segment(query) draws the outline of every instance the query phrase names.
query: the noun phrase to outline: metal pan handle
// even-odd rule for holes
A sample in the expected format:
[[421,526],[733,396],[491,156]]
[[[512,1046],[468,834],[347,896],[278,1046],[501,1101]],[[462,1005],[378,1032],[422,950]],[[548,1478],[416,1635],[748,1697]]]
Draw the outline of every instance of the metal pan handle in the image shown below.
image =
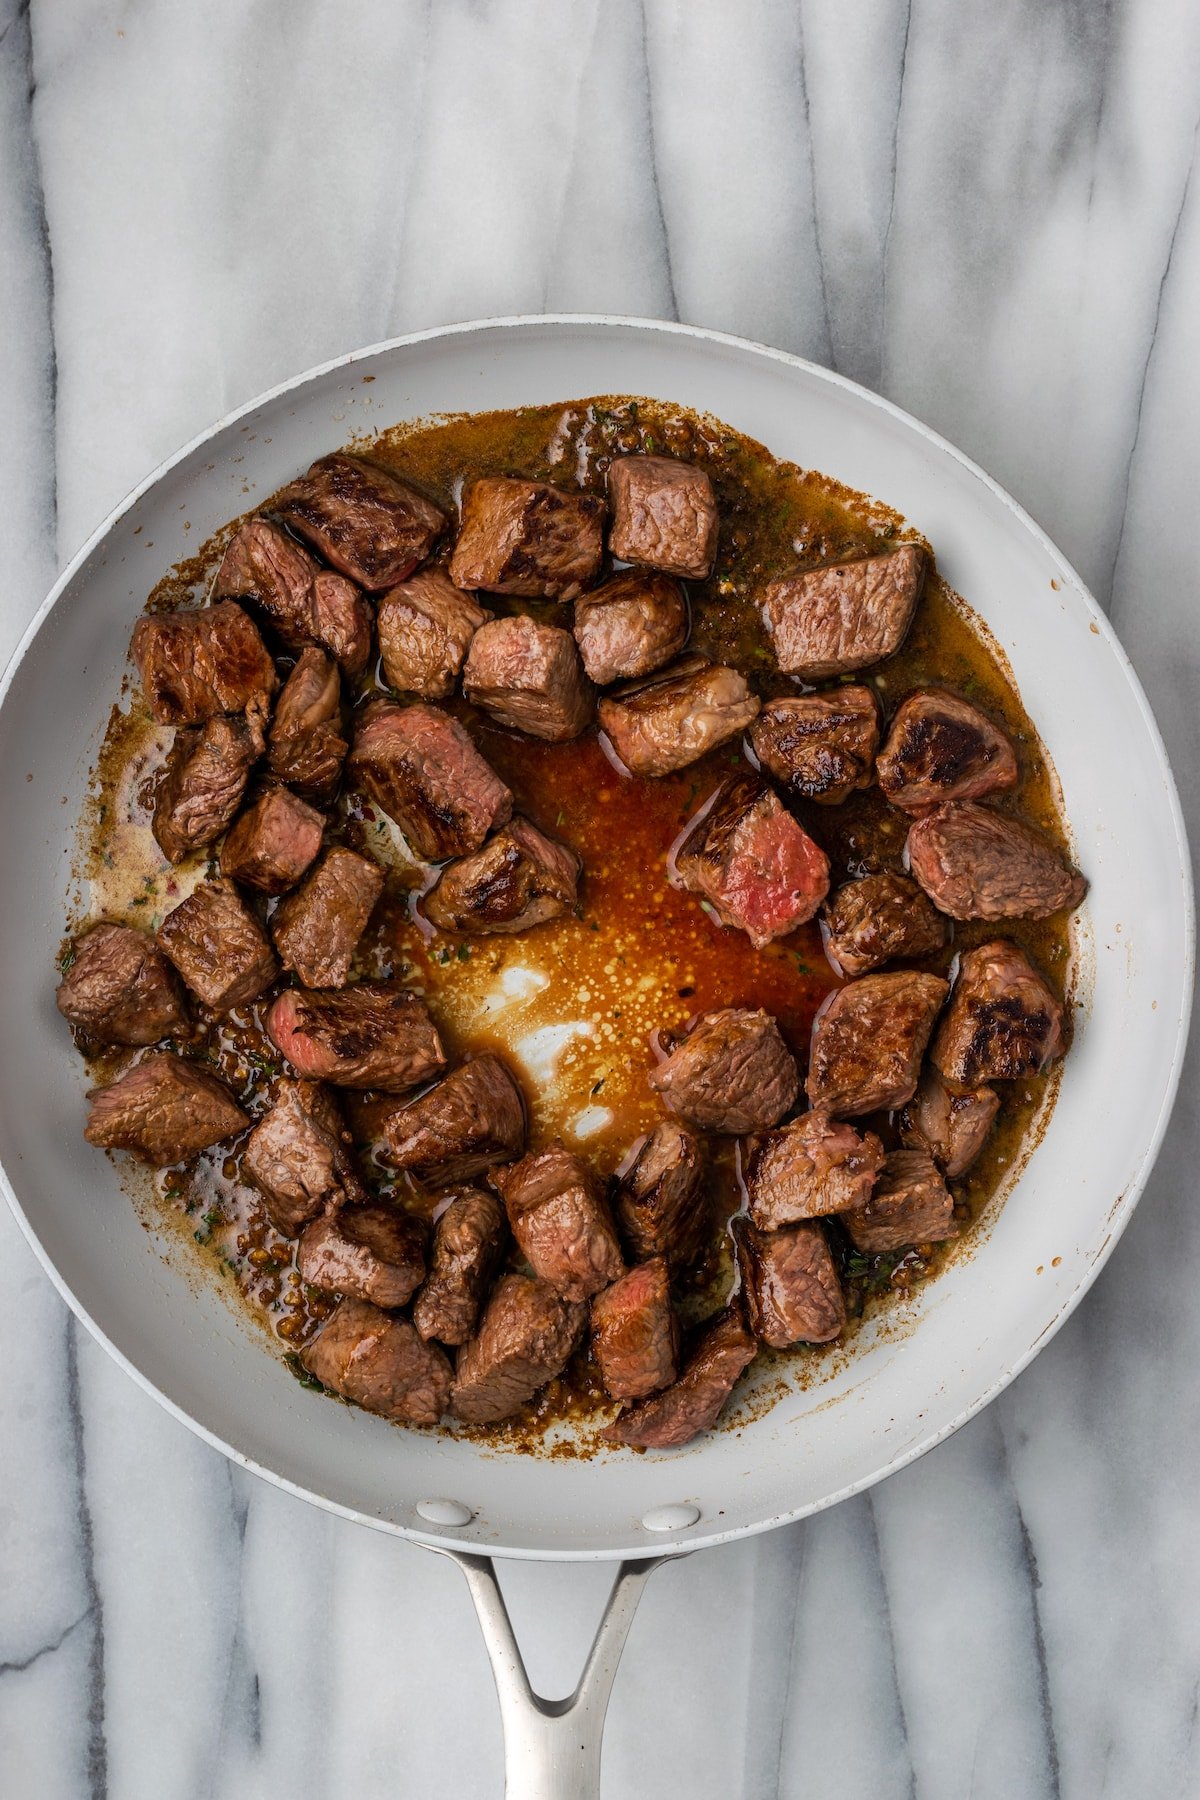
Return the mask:
[[499,1697],[505,1749],[505,1800],[599,1800],[603,1729],[611,1689],[630,1626],[646,1582],[665,1557],[621,1562],[577,1687],[567,1699],[550,1702],[532,1690],[492,1560],[487,1556],[429,1545],[458,1564],[465,1576],[480,1622]]

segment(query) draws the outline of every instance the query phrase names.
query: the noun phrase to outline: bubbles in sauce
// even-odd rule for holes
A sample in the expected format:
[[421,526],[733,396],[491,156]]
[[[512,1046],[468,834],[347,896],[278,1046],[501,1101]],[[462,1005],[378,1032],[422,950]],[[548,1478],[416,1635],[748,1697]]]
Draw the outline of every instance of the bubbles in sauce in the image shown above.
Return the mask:
[[[452,1054],[497,1049],[518,1072],[529,1103],[532,1147],[559,1137],[607,1178],[661,1113],[648,1084],[653,1034],[713,1008],[745,1004],[770,1011],[804,1065],[813,1016],[837,981],[814,922],[760,952],[668,881],[668,857],[683,828],[730,769],[745,765],[740,745],[728,745],[689,769],[660,780],[631,780],[608,761],[594,732],[555,747],[514,735],[456,700],[450,704],[515,794],[518,809],[580,853],[585,869],[577,914],[525,934],[458,941],[432,933],[413,904],[433,875],[413,858],[397,829],[360,795],[344,795],[329,834],[371,854],[388,870],[388,886],[357,956],[356,976],[394,976],[424,995]],[[723,527],[713,578],[691,586],[692,646],[741,667],[763,697],[797,690],[775,671],[754,600],[763,583],[787,567],[867,550],[905,528],[889,509],[784,463],[717,422],[646,401],[604,399],[398,428],[370,446],[453,510],[464,470],[573,481],[599,491],[610,454],[644,448],[704,461],[716,486]],[[152,724],[136,689],[125,709],[115,707],[82,829],[80,871],[90,886],[85,912],[154,928],[213,866],[205,855],[169,870],[148,831],[155,783],[171,734]],[[328,1314],[334,1301],[300,1281],[292,1242],[275,1233],[240,1173],[236,1144],[157,1176],[154,1216],[247,1299],[286,1349],[297,1348]],[[1022,758],[1022,786],[1003,800],[1061,840],[1062,828],[1040,746],[997,650],[963,605],[934,578],[901,653],[869,674],[886,712],[911,688],[935,682],[965,694],[1004,723]],[[802,823],[830,855],[834,879],[902,866],[906,822],[872,788],[833,808],[795,806]],[[197,1009],[198,1038],[180,1048],[209,1062],[256,1116],[266,1109],[283,1064],[260,1027],[270,1000],[220,1021]],[[562,1427],[611,1413],[584,1353],[511,1424],[476,1432],[511,1447],[584,1453],[588,1436]],[[1045,1079],[1005,1094],[998,1124],[979,1163],[954,1189],[963,1224],[976,1215],[1021,1156],[1049,1102]],[[724,1223],[740,1204],[733,1144],[714,1140],[710,1181],[717,1225],[707,1260],[689,1276],[680,1299],[685,1318],[702,1317],[723,1301],[733,1275]],[[953,1250],[886,1258],[855,1256],[835,1228],[833,1235],[853,1313],[877,1290],[906,1288],[936,1270]],[[428,1218],[440,1201],[389,1170],[376,1154],[383,1119],[396,1099],[342,1094],[373,1185]],[[1058,920],[1003,928],[1027,948],[1061,992],[1070,968],[1067,928]],[[232,525],[150,597],[155,608],[195,602],[232,532]],[[996,927],[961,926],[945,952],[921,965],[943,973],[961,950],[996,934]],[[768,1362],[811,1380],[835,1351],[802,1350]],[[569,608],[516,603],[509,608],[568,624]],[[123,1060],[97,1059],[96,1080],[113,1079]]]

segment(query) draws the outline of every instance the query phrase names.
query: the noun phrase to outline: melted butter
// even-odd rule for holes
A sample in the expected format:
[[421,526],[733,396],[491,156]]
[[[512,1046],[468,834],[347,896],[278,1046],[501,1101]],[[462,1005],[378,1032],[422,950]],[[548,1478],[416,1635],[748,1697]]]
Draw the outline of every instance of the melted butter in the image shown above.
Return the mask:
[[[578,851],[585,866],[578,913],[515,938],[440,939],[413,908],[436,873],[415,859],[396,827],[359,795],[342,795],[329,834],[373,855],[388,871],[388,886],[356,961],[356,976],[394,976],[425,997],[453,1056],[492,1047],[512,1062],[529,1099],[532,1146],[560,1137],[608,1177],[661,1112],[648,1083],[652,1034],[717,1006],[761,1006],[774,1015],[804,1065],[813,1014],[836,982],[813,924],[759,953],[668,881],[667,858],[687,822],[742,754],[735,743],[665,780],[634,781],[612,768],[592,731],[572,745],[550,746],[497,729],[461,701],[452,705],[515,794],[518,809]],[[714,577],[691,587],[692,647],[741,666],[764,699],[796,688],[775,672],[756,605],[763,584],[799,558],[811,564],[872,549],[884,538],[914,535],[890,508],[783,462],[717,421],[652,402],[612,398],[400,426],[368,446],[454,510],[465,471],[565,479],[599,492],[612,453],[656,450],[704,462],[715,484],[723,527]],[[132,1169],[126,1184],[150,1225],[179,1244],[196,1271],[217,1277],[290,1349],[316,1330],[333,1301],[300,1280],[292,1243],[273,1231],[240,1171],[240,1143],[156,1176],[152,1199]],[[73,924],[110,917],[152,928],[214,865],[204,853],[171,870],[149,832],[154,786],[171,734],[153,724],[135,687],[114,710],[81,822],[70,912]],[[781,1390],[818,1381],[852,1355],[856,1321],[972,1249],[980,1234],[969,1229],[1021,1166],[1051,1111],[1055,1076],[1008,1089],[985,1154],[954,1190],[963,1237],[928,1258],[868,1259],[866,1271],[843,1265],[852,1320],[842,1344],[761,1356],[752,1389],[727,1410],[733,1427],[765,1409]],[[1019,750],[1022,786],[998,804],[1020,810],[1061,842],[1064,836],[1054,779],[999,648],[970,609],[934,575],[902,651],[868,676],[887,709],[914,686],[940,682],[976,700],[1003,722]],[[597,1428],[611,1412],[585,1352],[515,1419],[500,1427],[456,1429],[499,1448],[566,1457],[591,1454]],[[208,1062],[255,1117],[268,1107],[282,1064],[261,1027],[270,994],[254,1007],[219,1021],[199,1008],[190,1052]],[[837,808],[794,808],[830,858],[835,877],[901,867],[905,824],[872,789]],[[740,1203],[733,1144],[710,1141],[713,1242],[678,1296],[685,1323],[722,1304],[734,1276],[726,1223]],[[374,1185],[429,1219],[440,1202],[387,1170],[373,1148],[394,1098],[342,1095]],[[161,580],[147,603],[155,611],[201,600],[238,521],[231,521],[198,554]],[[1069,935],[1062,919],[1007,928],[1070,999]],[[924,965],[945,972],[953,956],[997,931],[986,925],[958,927],[952,945]],[[125,1058],[97,1059],[95,1079],[112,1080]],[[566,624],[563,608],[513,605]]]

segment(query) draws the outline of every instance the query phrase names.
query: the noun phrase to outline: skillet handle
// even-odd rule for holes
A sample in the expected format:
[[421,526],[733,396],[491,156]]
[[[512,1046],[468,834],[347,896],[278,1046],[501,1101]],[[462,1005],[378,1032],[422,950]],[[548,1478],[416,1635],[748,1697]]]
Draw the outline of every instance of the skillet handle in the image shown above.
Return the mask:
[[467,1581],[481,1626],[498,1693],[505,1746],[505,1800],[599,1800],[603,1728],[611,1689],[625,1641],[647,1579],[666,1557],[622,1562],[574,1694],[563,1700],[549,1701],[532,1690],[491,1557],[430,1545],[459,1565]]

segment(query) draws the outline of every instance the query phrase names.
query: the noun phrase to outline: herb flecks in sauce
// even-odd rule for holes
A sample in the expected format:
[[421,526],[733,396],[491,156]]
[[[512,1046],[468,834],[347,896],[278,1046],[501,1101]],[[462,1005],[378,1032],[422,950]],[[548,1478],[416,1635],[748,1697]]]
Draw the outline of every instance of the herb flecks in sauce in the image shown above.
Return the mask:
[[[413,921],[410,900],[424,877],[394,828],[359,795],[345,797],[329,835],[373,855],[388,871],[388,887],[358,956],[356,974],[395,976],[426,997],[452,1054],[492,1046],[518,1068],[531,1107],[531,1147],[558,1136],[607,1176],[660,1112],[647,1084],[649,1032],[717,1006],[749,1004],[772,1012],[803,1062],[814,1012],[836,982],[814,922],[760,953],[666,881],[666,852],[687,819],[741,756],[731,745],[673,777],[638,782],[616,774],[593,733],[556,747],[500,730],[460,700],[450,702],[535,823],[575,847],[586,866],[578,914],[516,938],[428,939]],[[911,532],[891,509],[786,463],[719,422],[645,399],[605,398],[399,427],[358,448],[394,465],[455,515],[464,473],[520,475],[601,491],[612,455],[649,449],[703,463],[714,482],[722,521],[717,562],[708,582],[690,584],[692,647],[740,667],[763,698],[798,690],[776,671],[755,601],[765,583],[788,568],[865,552]],[[154,1224],[175,1220],[182,1243],[265,1318],[290,1360],[335,1304],[300,1279],[292,1241],[279,1236],[240,1175],[238,1147],[221,1146],[155,1178]],[[90,913],[152,927],[213,868],[205,854],[169,870],[148,833],[156,780],[170,734],[151,723],[135,684],[127,706],[113,711],[84,825],[82,874],[91,882]],[[1003,723],[1021,758],[1021,787],[995,804],[1021,812],[1061,843],[1063,832],[1039,743],[998,650],[964,605],[934,576],[901,652],[865,674],[888,713],[911,688],[938,683],[964,694]],[[794,807],[831,859],[834,879],[901,867],[907,823],[873,787],[837,807]],[[586,1454],[589,1439],[561,1427],[612,1413],[584,1354],[505,1426],[470,1429],[497,1444],[555,1455]],[[176,1047],[209,1063],[257,1117],[268,1105],[283,1062],[260,1028],[267,1002],[219,1020],[197,1007],[198,1038]],[[1008,1086],[996,1127],[970,1175],[953,1185],[959,1222],[966,1228],[1018,1163],[1046,1103],[1051,1076]],[[920,1247],[892,1256],[861,1256],[833,1232],[852,1316],[936,1273],[958,1246]],[[1069,970],[1068,926],[1061,917],[1040,924],[958,925],[947,951],[921,965],[945,973],[955,955],[996,935],[1012,936],[1033,955],[1061,995]],[[389,1101],[342,1094],[373,1184],[428,1218],[438,1203],[376,1161],[370,1149]],[[236,521],[155,588],[149,606],[164,610],[203,598]],[[724,1299],[733,1265],[722,1231],[682,1294],[684,1320],[703,1317]],[[732,1141],[713,1140],[711,1180],[720,1220],[739,1206]],[[809,1382],[844,1350],[838,1345],[760,1357],[761,1365]],[[570,607],[486,599],[489,606],[570,624]],[[124,1059],[106,1055],[92,1065],[97,1081],[113,1079]]]

